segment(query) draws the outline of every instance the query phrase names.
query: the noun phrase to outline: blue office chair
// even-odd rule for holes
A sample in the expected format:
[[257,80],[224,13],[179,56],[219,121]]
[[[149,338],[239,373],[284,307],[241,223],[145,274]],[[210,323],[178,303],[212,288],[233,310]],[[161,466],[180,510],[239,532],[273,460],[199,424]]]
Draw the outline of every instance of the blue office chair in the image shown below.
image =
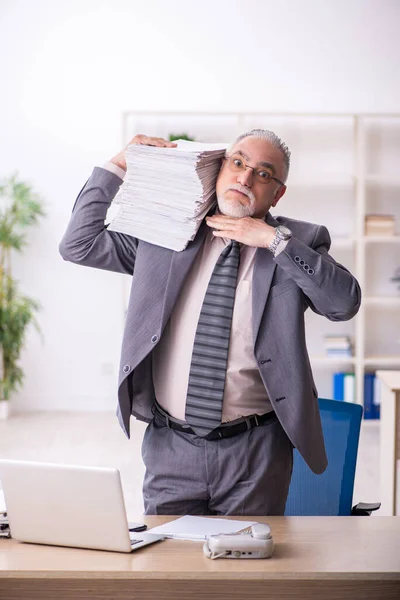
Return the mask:
[[292,477],[284,516],[300,515],[305,516],[330,516],[369,515],[380,507],[380,503],[359,503],[352,508],[352,500],[360,429],[363,410],[361,405],[340,401],[324,399],[318,399],[328,461],[327,469],[320,475],[314,474],[296,449],[294,449],[294,460]]

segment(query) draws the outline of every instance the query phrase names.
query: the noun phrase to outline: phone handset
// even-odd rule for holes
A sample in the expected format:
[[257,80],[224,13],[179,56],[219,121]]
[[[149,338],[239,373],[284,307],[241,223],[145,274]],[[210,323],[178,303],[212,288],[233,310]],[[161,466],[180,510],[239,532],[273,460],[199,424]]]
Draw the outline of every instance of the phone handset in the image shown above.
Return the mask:
[[268,558],[272,556],[274,544],[270,528],[267,524],[260,523],[256,523],[251,526],[251,532],[228,534],[221,534],[209,536],[203,547],[203,551],[206,556],[212,559],[219,558]]

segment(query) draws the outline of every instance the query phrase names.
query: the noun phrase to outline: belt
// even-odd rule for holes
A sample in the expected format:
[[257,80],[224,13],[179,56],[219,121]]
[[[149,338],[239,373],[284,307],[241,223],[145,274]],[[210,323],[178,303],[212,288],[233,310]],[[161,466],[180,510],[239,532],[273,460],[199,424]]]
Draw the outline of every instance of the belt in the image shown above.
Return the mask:
[[[221,425],[202,438],[208,440],[215,440],[232,437],[256,427],[264,424],[274,418],[277,414],[273,411],[259,415],[255,414],[244,417],[242,421]],[[197,435],[193,429],[188,425],[178,421],[169,415],[156,403],[153,408],[153,414],[157,420],[169,428],[178,431],[194,435]]]

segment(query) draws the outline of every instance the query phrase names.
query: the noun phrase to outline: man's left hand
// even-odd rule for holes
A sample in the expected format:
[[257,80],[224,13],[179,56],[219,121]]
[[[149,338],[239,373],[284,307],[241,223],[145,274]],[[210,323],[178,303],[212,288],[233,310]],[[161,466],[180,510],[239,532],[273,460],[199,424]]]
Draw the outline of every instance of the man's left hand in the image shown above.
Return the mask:
[[273,241],[275,234],[275,228],[267,224],[264,220],[251,217],[235,218],[222,215],[214,215],[206,218],[207,225],[213,229],[213,236],[218,237],[228,238],[249,246],[267,248]]

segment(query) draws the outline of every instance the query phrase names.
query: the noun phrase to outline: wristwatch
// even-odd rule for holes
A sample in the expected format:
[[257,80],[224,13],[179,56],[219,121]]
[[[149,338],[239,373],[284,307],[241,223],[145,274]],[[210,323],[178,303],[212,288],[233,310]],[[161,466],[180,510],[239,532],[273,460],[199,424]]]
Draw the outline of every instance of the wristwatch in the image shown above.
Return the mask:
[[292,231],[288,228],[284,226],[281,225],[275,228],[275,235],[273,240],[272,242],[268,247],[268,248],[272,253],[274,256],[279,243],[283,240],[289,240],[292,236]]

